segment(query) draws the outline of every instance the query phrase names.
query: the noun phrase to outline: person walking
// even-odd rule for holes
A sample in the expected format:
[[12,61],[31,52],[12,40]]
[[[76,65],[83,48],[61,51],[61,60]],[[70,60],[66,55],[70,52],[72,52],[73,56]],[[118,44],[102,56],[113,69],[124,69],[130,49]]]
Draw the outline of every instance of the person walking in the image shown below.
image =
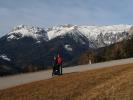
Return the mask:
[[61,54],[58,54],[57,59],[57,65],[59,69],[59,74],[62,75],[62,64],[63,60],[61,56],[59,55]]

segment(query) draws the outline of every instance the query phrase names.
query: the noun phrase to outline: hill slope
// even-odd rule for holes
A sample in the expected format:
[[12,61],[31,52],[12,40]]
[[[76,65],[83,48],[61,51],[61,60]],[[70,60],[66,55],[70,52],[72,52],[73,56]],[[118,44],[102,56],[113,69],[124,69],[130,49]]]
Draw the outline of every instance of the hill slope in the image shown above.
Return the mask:
[[17,98],[19,100],[30,100],[28,99],[37,100],[51,100],[55,99],[60,100],[90,100],[94,99],[99,100],[113,100],[111,99],[120,100],[132,100],[133,98],[133,75],[132,77],[133,71],[133,64],[126,64],[128,65],[123,65],[115,66],[108,68],[106,68],[82,72],[67,74],[64,75],[59,77],[55,77],[51,79],[35,82],[29,84],[21,85],[23,86],[18,86],[13,88],[0,91],[0,99],[5,100],[13,100]]

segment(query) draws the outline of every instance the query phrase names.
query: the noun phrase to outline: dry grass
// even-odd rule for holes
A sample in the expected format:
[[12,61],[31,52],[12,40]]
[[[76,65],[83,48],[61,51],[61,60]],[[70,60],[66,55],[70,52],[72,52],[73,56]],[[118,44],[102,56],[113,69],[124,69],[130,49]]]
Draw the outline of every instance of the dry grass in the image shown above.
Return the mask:
[[68,74],[62,75],[64,76],[55,77],[51,79],[35,82],[28,84],[23,85],[8,89],[0,91],[0,100],[133,100],[133,64],[127,64],[129,65],[113,66],[114,67],[100,69],[83,72],[74,73]]

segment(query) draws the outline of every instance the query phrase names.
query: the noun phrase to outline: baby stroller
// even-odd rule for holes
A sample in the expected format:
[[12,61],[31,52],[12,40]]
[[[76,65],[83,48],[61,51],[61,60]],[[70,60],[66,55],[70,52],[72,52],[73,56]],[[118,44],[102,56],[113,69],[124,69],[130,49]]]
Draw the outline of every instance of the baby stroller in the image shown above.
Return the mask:
[[62,75],[62,59],[60,55],[59,56],[59,53],[57,57],[54,56],[53,69],[52,76],[55,75]]
[[53,69],[52,76],[56,75],[60,75],[60,70],[59,66],[55,65],[57,66],[53,66]]

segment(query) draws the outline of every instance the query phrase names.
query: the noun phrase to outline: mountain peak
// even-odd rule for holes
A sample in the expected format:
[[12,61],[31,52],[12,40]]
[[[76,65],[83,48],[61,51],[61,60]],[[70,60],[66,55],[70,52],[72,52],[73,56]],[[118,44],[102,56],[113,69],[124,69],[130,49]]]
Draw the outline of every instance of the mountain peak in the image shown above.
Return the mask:
[[32,37],[33,39],[40,40],[40,38],[47,41],[48,39],[47,33],[43,28],[31,26],[25,25],[19,25],[15,27],[14,27],[11,32],[9,32],[8,36],[8,40],[15,39],[19,39],[23,37]]
[[22,24],[20,25],[19,25],[15,27],[14,27],[12,31],[14,30],[18,30],[22,28],[27,27],[27,25]]
[[69,31],[73,30],[74,29],[78,30],[89,38],[89,37],[93,37],[96,38],[98,34],[99,35],[101,32],[102,34],[111,33],[115,34],[118,33],[125,32],[129,31],[129,30],[132,25],[126,25],[122,24],[116,25],[112,25],[96,26],[91,26],[75,25],[67,24],[65,25],[55,26],[51,28],[50,28],[47,30],[49,38],[50,39],[55,38],[55,37],[69,33]]
[[20,39],[24,37],[30,37],[38,41],[37,42],[37,43],[41,42],[43,40],[47,41],[57,37],[60,36],[66,36],[66,34],[69,34],[69,36],[75,39],[77,35],[78,36],[83,37],[83,36],[87,38],[91,43],[95,43],[98,47],[102,47],[101,44],[104,46],[109,45],[122,40],[128,36],[130,32],[128,31],[133,29],[130,29],[132,25],[123,24],[113,25],[106,25],[94,26],[76,25],[68,24],[56,26],[49,28],[45,31],[43,28],[31,26],[25,25],[22,24],[15,27],[13,29],[8,35],[7,33],[7,40],[9,40],[16,39],[16,40]]

